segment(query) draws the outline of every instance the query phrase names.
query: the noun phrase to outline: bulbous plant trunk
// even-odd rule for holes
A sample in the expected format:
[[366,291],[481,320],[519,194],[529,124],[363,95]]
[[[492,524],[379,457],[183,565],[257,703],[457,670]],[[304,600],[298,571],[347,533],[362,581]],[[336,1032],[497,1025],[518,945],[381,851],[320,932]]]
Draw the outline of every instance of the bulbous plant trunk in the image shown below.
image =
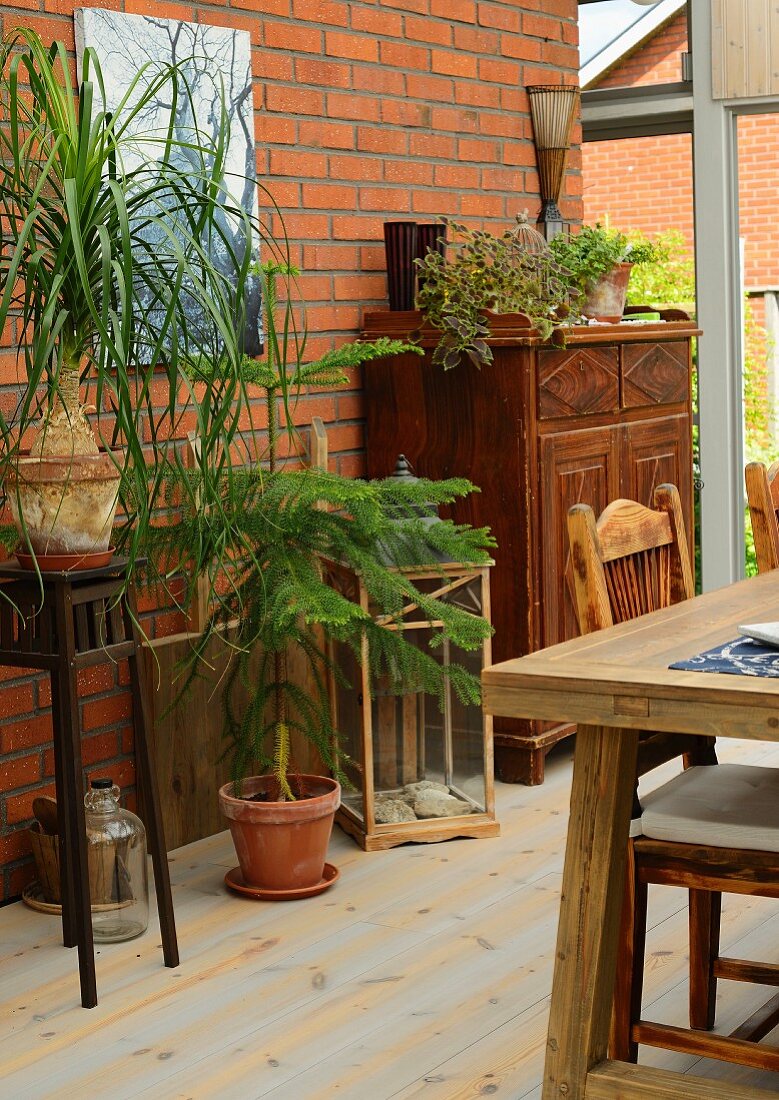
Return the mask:
[[80,401],[79,386],[80,379],[78,367],[67,369],[63,368],[60,377],[59,388],[51,408],[42,418],[30,451],[31,456],[49,457],[54,456],[95,455],[99,453],[99,447]]
[[112,456],[100,450],[80,400],[78,367],[62,368],[58,391],[50,410],[43,416],[28,457],[19,457],[16,469],[9,477],[9,505],[19,533],[22,549],[32,548],[36,556],[67,555],[73,557],[72,567],[77,569],[80,557],[108,551],[118,496],[120,475]]

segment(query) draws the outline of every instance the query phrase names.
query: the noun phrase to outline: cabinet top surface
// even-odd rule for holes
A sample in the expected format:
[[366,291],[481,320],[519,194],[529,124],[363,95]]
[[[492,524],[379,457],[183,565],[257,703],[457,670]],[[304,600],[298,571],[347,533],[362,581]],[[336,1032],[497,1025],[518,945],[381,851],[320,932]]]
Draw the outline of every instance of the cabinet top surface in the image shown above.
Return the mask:
[[[693,320],[673,320],[646,323],[630,322],[584,326],[561,326],[565,347],[575,346],[669,341],[686,339],[702,334]],[[367,339],[385,336],[401,339],[414,339],[423,346],[433,346],[438,343],[441,332],[423,321],[420,311],[378,311],[365,313],[362,336]],[[507,314],[490,317],[491,332],[486,342],[492,346],[536,346],[555,347],[548,341],[542,341],[535,333],[523,314]]]

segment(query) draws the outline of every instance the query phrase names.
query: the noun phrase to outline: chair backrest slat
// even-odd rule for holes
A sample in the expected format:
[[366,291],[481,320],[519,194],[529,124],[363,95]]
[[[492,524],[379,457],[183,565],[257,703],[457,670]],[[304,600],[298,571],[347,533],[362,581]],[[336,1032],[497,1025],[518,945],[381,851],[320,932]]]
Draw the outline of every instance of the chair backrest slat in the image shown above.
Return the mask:
[[758,573],[768,572],[779,567],[779,523],[777,515],[779,508],[779,460],[767,468],[762,462],[753,462],[748,464],[745,471],[745,477],[748,503],[753,532]]
[[572,555],[575,601],[580,630],[584,634],[649,613],[691,597],[695,593],[688,547],[678,490],[672,485],[661,485],[655,489],[652,509],[633,501],[620,499],[610,503],[596,522],[591,507],[581,504],[573,506],[567,514]]

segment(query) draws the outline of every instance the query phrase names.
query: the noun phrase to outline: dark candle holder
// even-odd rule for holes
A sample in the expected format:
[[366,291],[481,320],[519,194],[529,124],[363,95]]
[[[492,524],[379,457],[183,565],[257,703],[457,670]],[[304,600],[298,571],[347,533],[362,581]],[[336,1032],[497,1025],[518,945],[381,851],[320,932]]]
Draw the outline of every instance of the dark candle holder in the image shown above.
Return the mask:
[[414,306],[416,277],[414,260],[418,254],[418,227],[416,222],[404,221],[384,222],[384,232],[389,301],[391,311],[413,310]]
[[446,226],[440,222],[418,223],[417,228],[417,258],[424,259],[428,251],[438,251],[443,254],[446,246]]
[[[446,247],[446,226],[440,222],[420,223],[417,227],[417,259],[423,260],[430,251],[437,251],[444,255]],[[420,290],[424,282],[424,274],[416,263],[415,267],[418,283],[418,287]]]

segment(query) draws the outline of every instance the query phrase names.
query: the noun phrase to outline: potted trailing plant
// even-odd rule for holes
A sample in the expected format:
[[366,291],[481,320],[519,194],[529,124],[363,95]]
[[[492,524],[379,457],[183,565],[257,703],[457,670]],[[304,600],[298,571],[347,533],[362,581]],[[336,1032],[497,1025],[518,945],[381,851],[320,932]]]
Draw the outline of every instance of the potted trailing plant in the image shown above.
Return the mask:
[[[192,129],[177,135],[175,116],[191,95],[180,65],[143,66],[117,110],[108,111],[100,64],[92,49],[84,52],[80,86],[73,85],[65,46],[57,41],[48,49],[33,30],[16,30],[0,46],[0,215],[4,227],[0,258],[0,331],[14,325],[18,342],[19,399],[12,413],[0,409],[0,480],[19,528],[18,541],[35,555],[70,554],[75,567],[88,554],[108,549],[117,499],[126,520],[120,531],[121,548],[132,566],[159,499],[166,467],[176,461],[169,443],[187,417],[201,424],[202,497],[207,501],[230,458],[231,445],[245,406],[242,369],[245,293],[250,275],[252,228],[248,217],[224,186],[227,117],[223,107],[217,138],[211,140]],[[162,99],[172,106],[166,128],[158,134],[133,139],[133,126]],[[219,371],[195,386],[186,365],[205,352],[219,361]],[[225,218],[242,227],[242,247],[224,231]],[[89,401],[95,413],[90,422],[84,407]]]
[[564,269],[547,249],[532,251],[525,247],[515,231],[508,231],[501,236],[445,220],[448,247],[446,253],[430,250],[424,258],[416,261],[419,271],[419,288],[417,304],[427,322],[441,330],[441,337],[433,355],[433,361],[447,369],[457,366],[464,357],[479,367],[492,361],[492,353],[487,342],[490,314],[525,314],[529,325],[544,339],[553,337],[569,310],[570,294]]
[[[225,729],[235,777],[220,790],[220,803],[229,822],[240,863],[240,878],[227,881],[258,896],[277,898],[317,892],[330,883],[323,873],[327,843],[338,802],[343,758],[328,702],[326,640],[349,644],[360,661],[366,637],[373,675],[385,678],[398,691],[423,690],[442,698],[443,669],[431,654],[405,641],[402,632],[381,628],[367,609],[327,585],[324,564],[335,559],[360,572],[379,612],[391,616],[415,601],[425,616],[442,624],[434,645],[447,637],[464,649],[477,649],[490,629],[485,620],[420,590],[397,567],[453,560],[485,563],[492,543],[486,532],[432,520],[435,508],[472,489],[465,480],[366,482],[280,461],[279,442],[290,439],[295,393],[302,387],[338,385],[346,381],[344,370],[368,360],[412,350],[409,345],[387,339],[345,346],[303,366],[304,342],[295,340],[287,296],[282,325],[276,320],[276,282],[290,270],[268,263],[262,269],[266,324],[265,360],[246,362],[246,377],[263,390],[268,418],[268,445],[265,464],[236,470],[224,482],[219,507],[205,511],[197,507],[200,472],[177,471],[168,481],[172,499],[185,501],[180,522],[149,532],[153,559],[181,566],[200,559],[193,546],[210,546],[213,572],[225,575],[207,628],[193,649],[192,677],[213,636],[228,638],[234,652],[225,688]],[[292,731],[311,741],[334,779],[297,773],[292,757]],[[479,682],[463,668],[453,666],[448,676],[462,701],[478,701]],[[307,686],[289,673],[293,650],[308,666]],[[312,832],[310,847],[303,834]]]
[[647,240],[631,240],[626,234],[597,225],[582,226],[578,233],[567,236],[560,234],[549,243],[554,257],[570,274],[570,282],[580,294],[578,307],[583,316],[605,321],[618,322],[623,315],[629,277],[633,265],[653,262],[659,257],[655,246]]

